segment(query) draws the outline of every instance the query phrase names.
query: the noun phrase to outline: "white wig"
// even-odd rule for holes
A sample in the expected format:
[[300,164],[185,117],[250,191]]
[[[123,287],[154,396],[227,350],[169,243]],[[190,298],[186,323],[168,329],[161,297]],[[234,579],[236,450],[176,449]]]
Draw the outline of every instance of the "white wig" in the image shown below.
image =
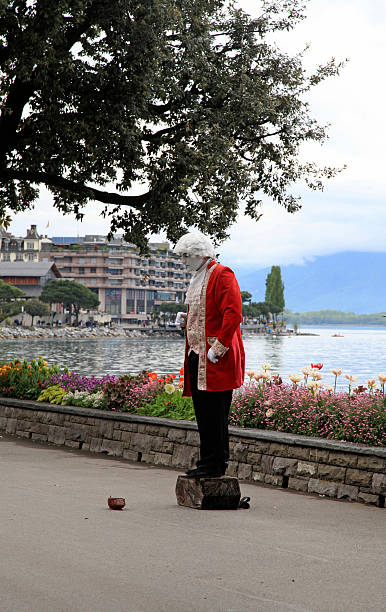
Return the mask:
[[180,255],[185,254],[206,257],[214,258],[215,254],[214,247],[210,239],[206,236],[198,232],[196,233],[187,233],[180,238],[173,249],[176,254]]

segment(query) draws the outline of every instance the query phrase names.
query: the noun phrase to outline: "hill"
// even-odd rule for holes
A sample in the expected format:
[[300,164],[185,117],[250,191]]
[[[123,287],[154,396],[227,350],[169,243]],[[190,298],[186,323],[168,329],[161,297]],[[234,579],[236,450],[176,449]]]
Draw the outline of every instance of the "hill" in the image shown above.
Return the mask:
[[[327,309],[358,313],[386,313],[386,253],[350,252],[345,252],[337,254],[317,257],[312,261],[308,261],[303,265],[295,265],[281,266],[282,276],[285,287],[285,295],[286,307],[296,312],[301,312]],[[249,291],[253,296],[254,301],[264,301],[265,289],[265,280],[270,268],[257,269],[234,266],[241,290]]]

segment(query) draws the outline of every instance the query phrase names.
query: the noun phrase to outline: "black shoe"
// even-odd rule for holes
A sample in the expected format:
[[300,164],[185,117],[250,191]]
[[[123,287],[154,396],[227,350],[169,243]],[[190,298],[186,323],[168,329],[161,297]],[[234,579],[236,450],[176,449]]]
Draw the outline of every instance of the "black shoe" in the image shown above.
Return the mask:
[[186,474],[188,478],[218,478],[223,476],[225,474],[219,470],[214,470],[202,468],[195,468],[197,469],[188,470]]

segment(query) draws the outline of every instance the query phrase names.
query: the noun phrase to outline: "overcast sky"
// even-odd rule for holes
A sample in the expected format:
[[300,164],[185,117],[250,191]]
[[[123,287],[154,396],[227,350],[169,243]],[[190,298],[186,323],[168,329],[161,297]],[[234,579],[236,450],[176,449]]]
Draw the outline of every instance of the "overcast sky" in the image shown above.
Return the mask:
[[[261,267],[277,264],[301,263],[316,256],[350,250],[386,252],[386,183],[385,160],[386,124],[384,117],[385,110],[386,4],[385,0],[309,0],[308,17],[293,32],[284,34],[277,38],[280,47],[293,54],[310,42],[311,47],[307,55],[307,66],[311,67],[334,57],[338,60],[350,59],[340,76],[332,78],[315,88],[310,101],[313,114],[320,123],[331,123],[329,140],[321,147],[312,144],[304,152],[305,156],[323,164],[341,166],[346,163],[348,168],[335,179],[328,181],[324,192],[303,191],[303,209],[292,215],[267,201],[262,210],[264,216],[258,223],[241,216],[231,230],[231,238],[220,247],[221,261],[230,265]],[[16,215],[9,231],[17,235],[25,235],[26,228],[32,223],[37,223],[40,234],[74,236],[89,233],[107,234],[108,221],[98,217],[99,205],[88,205],[84,223],[77,222],[70,216],[63,216],[52,207],[50,194],[44,190],[34,211]],[[239,0],[239,5],[252,15],[257,14],[257,0]]]

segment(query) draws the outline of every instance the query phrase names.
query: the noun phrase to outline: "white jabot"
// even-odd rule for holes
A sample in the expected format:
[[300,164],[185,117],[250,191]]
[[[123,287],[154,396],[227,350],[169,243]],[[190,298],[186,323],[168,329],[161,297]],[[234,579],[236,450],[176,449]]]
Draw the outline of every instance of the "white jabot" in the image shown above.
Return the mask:
[[185,303],[190,305],[199,304],[201,292],[207,270],[209,263],[213,260],[209,259],[196,271],[195,271],[192,277],[186,294]]

